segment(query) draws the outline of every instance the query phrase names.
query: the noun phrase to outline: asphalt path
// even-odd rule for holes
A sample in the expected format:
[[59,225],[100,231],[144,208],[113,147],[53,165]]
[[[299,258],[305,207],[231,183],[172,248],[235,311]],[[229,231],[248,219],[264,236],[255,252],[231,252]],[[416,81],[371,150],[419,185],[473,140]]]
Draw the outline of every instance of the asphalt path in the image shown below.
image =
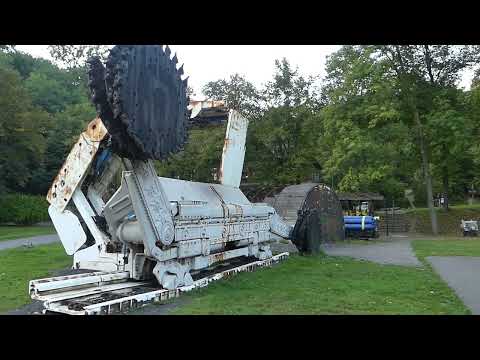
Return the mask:
[[431,256],[426,258],[434,269],[451,288],[455,291],[457,295],[471,311],[475,315],[480,315],[480,257],[460,256]]
[[382,264],[422,267],[421,263],[416,257],[411,246],[411,241],[408,236],[400,235],[394,235],[385,241],[373,242],[370,244],[352,244],[347,242],[343,243],[338,243],[326,244],[322,246],[323,251],[328,255],[333,256],[345,256],[374,262]]
[[26,238],[15,239],[13,240],[0,241],[0,251],[3,250],[8,249],[25,246],[29,247],[47,244],[58,242],[61,242],[57,234],[52,234],[50,235],[43,235]]

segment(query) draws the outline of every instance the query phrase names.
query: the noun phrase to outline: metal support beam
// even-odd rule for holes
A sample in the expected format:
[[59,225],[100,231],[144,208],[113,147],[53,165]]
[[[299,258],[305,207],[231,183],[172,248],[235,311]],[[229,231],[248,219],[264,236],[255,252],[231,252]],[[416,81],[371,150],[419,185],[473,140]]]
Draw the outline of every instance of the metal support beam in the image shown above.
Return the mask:
[[222,161],[220,171],[220,180],[221,184],[236,187],[238,188],[241,182],[244,161],[246,137],[248,125],[248,120],[244,118],[235,110],[230,110],[225,140],[222,157]]

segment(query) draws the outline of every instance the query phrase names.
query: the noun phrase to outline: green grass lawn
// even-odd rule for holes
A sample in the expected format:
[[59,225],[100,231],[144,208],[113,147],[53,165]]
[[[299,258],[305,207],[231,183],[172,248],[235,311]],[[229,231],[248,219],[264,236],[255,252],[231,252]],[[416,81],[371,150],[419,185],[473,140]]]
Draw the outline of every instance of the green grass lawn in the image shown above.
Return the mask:
[[34,226],[0,226],[0,241],[10,240],[20,238],[32,237],[32,236],[52,234],[55,233],[54,227]]
[[424,258],[428,256],[480,256],[480,238],[476,237],[454,238],[456,237],[444,237],[444,238],[417,240],[412,241],[412,246],[419,260],[423,261]]
[[[241,273],[229,279],[212,283],[207,288],[183,295],[187,301],[181,306],[173,310],[171,314],[470,314],[468,310],[449,287],[432,271],[431,267],[417,268],[378,264],[346,258],[321,255],[315,256],[304,256],[292,255],[289,259],[271,268],[260,269],[252,273]],[[19,248],[0,251],[0,313],[17,308],[31,301],[27,291],[29,280],[52,276],[52,271],[66,268],[71,265],[71,257],[66,255],[60,243],[30,248]],[[412,245],[421,260],[428,255],[480,255],[480,239],[450,239],[435,240],[415,240]]]
[[252,273],[241,273],[230,279],[212,283],[206,288],[187,294],[189,302],[171,312],[171,314],[469,314],[469,311],[446,284],[428,268],[413,268],[389,265],[383,265],[344,258],[319,255],[320,256],[293,256],[281,264],[271,268],[262,269]]
[[62,244],[54,244],[28,248],[19,248],[4,250],[0,251],[0,314],[19,307],[30,302],[30,297],[28,293],[28,284],[30,280],[51,276],[53,270],[65,269],[71,266],[72,258],[66,254]]

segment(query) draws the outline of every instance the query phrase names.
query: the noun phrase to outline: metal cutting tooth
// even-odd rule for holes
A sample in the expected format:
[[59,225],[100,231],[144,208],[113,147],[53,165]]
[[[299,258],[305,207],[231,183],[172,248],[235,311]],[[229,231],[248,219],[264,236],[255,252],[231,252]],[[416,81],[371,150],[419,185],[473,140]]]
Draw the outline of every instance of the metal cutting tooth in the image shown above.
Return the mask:
[[181,76],[184,74],[183,65],[184,67],[183,63],[177,71],[178,75]]

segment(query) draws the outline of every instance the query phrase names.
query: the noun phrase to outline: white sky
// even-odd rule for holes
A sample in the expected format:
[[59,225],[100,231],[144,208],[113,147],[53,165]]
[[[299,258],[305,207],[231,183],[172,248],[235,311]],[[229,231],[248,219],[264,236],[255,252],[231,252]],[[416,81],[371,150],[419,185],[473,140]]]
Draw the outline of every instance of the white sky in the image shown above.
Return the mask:
[[[231,74],[238,73],[242,75],[257,86],[260,86],[273,78],[275,59],[287,58],[292,66],[298,66],[300,73],[305,76],[312,75],[319,75],[323,78],[325,74],[325,66],[326,56],[339,49],[341,45],[170,45],[172,53],[176,52],[180,64],[184,63],[184,74],[189,77],[189,84],[194,90],[198,98],[202,98],[201,89],[203,85],[210,81],[221,79],[227,79]],[[28,53],[36,57],[51,59],[46,45],[17,45],[17,49]],[[469,89],[473,71],[464,73],[459,86]]]

